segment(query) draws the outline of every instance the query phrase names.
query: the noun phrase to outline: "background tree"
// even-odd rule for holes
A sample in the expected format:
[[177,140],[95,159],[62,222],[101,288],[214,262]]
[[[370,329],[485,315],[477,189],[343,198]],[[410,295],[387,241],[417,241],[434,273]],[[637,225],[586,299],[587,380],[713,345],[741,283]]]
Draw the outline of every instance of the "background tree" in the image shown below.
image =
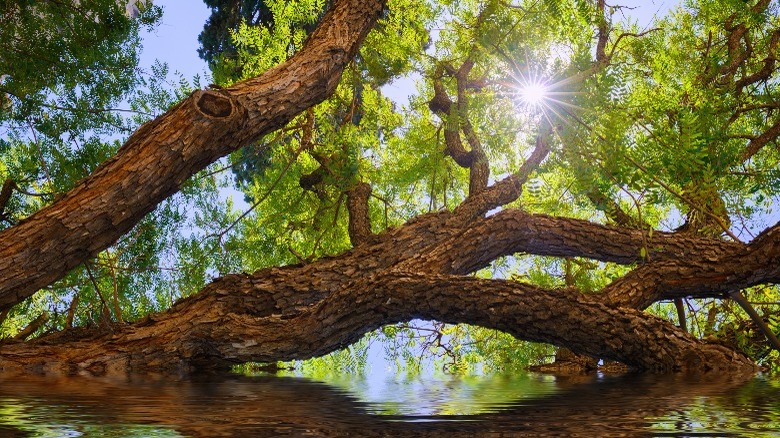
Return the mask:
[[237,31],[242,23],[252,26],[266,25],[273,28],[273,16],[270,9],[265,0],[210,0],[204,2],[211,10],[211,15],[207,21],[198,39],[201,45],[198,51],[199,56],[213,68],[228,65],[227,70],[234,69],[234,74],[240,74],[240,67],[235,62],[238,52],[231,35]]

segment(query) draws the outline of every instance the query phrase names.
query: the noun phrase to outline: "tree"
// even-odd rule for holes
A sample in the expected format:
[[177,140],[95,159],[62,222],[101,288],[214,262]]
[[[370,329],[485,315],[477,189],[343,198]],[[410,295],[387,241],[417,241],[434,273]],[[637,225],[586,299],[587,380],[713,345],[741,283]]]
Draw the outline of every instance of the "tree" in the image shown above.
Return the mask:
[[[724,294],[779,282],[780,230],[774,225],[744,244],[729,226],[730,219],[749,216],[746,209],[776,195],[776,149],[774,89],[776,33],[775,11],[763,0],[746,9],[728,2],[699,2],[653,30],[623,29],[602,1],[513,6],[494,1],[481,5],[446,3],[453,22],[438,54],[420,53],[411,65],[425,73],[427,98],[412,105],[402,130],[376,89],[340,86],[338,82],[365,79],[351,63],[383,45],[391,51],[400,47],[386,26],[384,35],[368,34],[386,5],[380,1],[340,0],[328,11],[299,53],[264,72],[224,88],[197,90],[169,111],[138,129],[113,156],[62,198],[0,234],[0,309],[9,309],[113,243],[193,175],[220,158],[277,130],[282,154],[271,158],[278,172],[254,178],[254,209],[269,196],[277,198],[274,208],[295,215],[290,176],[311,210],[305,221],[287,222],[287,232],[263,232],[255,223],[243,229],[260,235],[245,248],[264,250],[268,239],[293,233],[313,237],[287,249],[296,264],[222,276],[168,310],[110,330],[90,328],[57,332],[23,344],[6,343],[0,351],[0,367],[91,371],[170,371],[223,367],[250,360],[265,362],[317,356],[350,344],[377,327],[416,318],[471,324],[502,330],[520,338],[568,347],[576,353],[617,360],[640,369],[754,371],[754,361],[731,347],[704,341],[643,310],[657,301],[684,298],[724,298]],[[518,254],[562,258],[567,261],[563,284],[470,277],[499,258]],[[678,230],[662,231],[659,223],[672,204],[686,215]],[[572,266],[584,258],[610,264],[600,275],[578,275]],[[520,88],[529,107],[517,121],[514,105],[503,93]],[[543,109],[532,105],[530,85],[556,93]],[[415,3],[398,1],[383,20],[403,24],[403,9]],[[562,47],[567,54],[553,59],[534,56]],[[508,155],[508,143],[528,145],[523,154]],[[356,123],[353,116],[360,108],[365,115]],[[284,183],[287,193],[273,191]],[[572,199],[562,204],[560,192]]]
[[273,20],[269,7],[264,0],[245,1],[212,1],[204,2],[212,11],[211,15],[204,26],[203,30],[199,36],[201,47],[198,52],[200,57],[212,66],[219,62],[224,63],[237,55],[237,50],[231,41],[231,32],[237,31],[241,22],[256,25],[266,23],[272,26]]

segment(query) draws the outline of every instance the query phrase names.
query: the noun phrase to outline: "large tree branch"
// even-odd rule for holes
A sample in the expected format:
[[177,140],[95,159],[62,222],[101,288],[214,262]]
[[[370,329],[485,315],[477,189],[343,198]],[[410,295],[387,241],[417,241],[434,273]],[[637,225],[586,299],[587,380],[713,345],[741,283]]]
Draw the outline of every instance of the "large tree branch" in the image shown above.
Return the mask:
[[[699,254],[711,258],[724,258],[744,247],[740,244],[679,234],[655,231],[651,234],[647,231],[592,223],[584,220],[527,213],[516,209],[508,209],[474,222],[462,232],[453,234],[449,243],[444,243],[418,257],[432,260],[430,267],[436,272],[459,274],[471,273],[486,266],[499,257],[521,253],[545,256],[570,257],[583,257],[605,262],[628,264],[641,262],[643,249],[648,260],[684,260],[692,254]],[[410,263],[421,264],[419,260]]]
[[[446,212],[422,216],[401,227],[391,229],[339,257],[329,258],[304,266],[267,270],[251,275],[230,275],[214,282],[198,294],[179,303],[164,314],[154,315],[105,336],[86,330],[67,331],[22,345],[1,345],[1,368],[82,369],[97,373],[152,370],[169,372],[194,368],[222,367],[247,360],[272,361],[321,355],[355,341],[365,332],[382,325],[417,318],[429,318],[449,322],[467,322],[506,331],[521,338],[564,345],[578,352],[621,360],[642,368],[670,370],[679,368],[747,366],[745,359],[724,348],[702,344],[669,325],[633,310],[619,309],[605,296],[589,297],[569,291],[549,291],[512,282],[488,281],[438,274],[470,270],[501,253],[524,251],[558,255],[574,254],[592,248],[604,253],[590,253],[593,258],[613,259],[627,263],[634,262],[643,231],[596,225],[585,221],[529,215],[511,209],[470,223],[471,229],[446,227],[455,214]],[[716,262],[745,250],[743,245],[659,232],[652,240],[658,251],[650,254],[673,265],[692,251],[704,251]],[[756,259],[777,252],[780,231],[772,230],[756,239],[751,255]],[[446,262],[468,256],[466,264]],[[737,260],[726,268],[733,269],[745,260]],[[780,266],[773,258],[768,266]]]
[[[780,226],[776,225],[747,245],[679,233],[654,232],[595,224],[584,220],[529,214],[519,210],[510,209],[470,222],[467,227],[460,228],[444,225],[453,223],[451,214],[432,216],[423,223],[430,226],[430,233],[416,241],[400,239],[395,247],[405,256],[398,259],[397,270],[416,270],[446,274],[468,274],[487,266],[499,257],[520,253],[555,257],[581,257],[622,264],[643,263],[630,273],[613,283],[604,290],[600,300],[611,306],[642,309],[658,300],[691,297],[722,297],[727,292],[759,284],[780,282]],[[415,248],[414,252],[404,250],[406,245]],[[380,235],[380,241],[386,241],[387,236]]]
[[[200,293],[177,304],[168,312],[153,316],[111,334],[77,340],[60,345],[67,332],[21,345],[2,345],[0,369],[7,370],[32,368],[54,372],[85,370],[95,373],[138,371],[186,371],[192,368],[223,368],[231,364],[248,361],[268,362],[306,358],[325,354],[355,342],[365,333],[384,325],[421,318],[453,323],[468,323],[501,330],[523,339],[567,346],[576,352],[618,360],[641,369],[665,371],[693,369],[711,369],[742,372],[755,370],[749,359],[722,346],[705,344],[664,321],[632,309],[615,309],[596,302],[581,293],[564,290],[551,291],[516,282],[455,276],[392,272],[348,282],[320,283],[305,280],[300,267],[286,270],[267,270],[251,275],[234,275],[213,283]],[[335,291],[311,305],[303,307],[293,305],[284,298],[304,295],[317,288]]]
[[18,225],[0,233],[0,251],[4,256],[0,261],[0,310],[11,306],[65,275],[68,271],[109,246],[166,198],[176,192],[188,178],[219,158],[282,126],[302,111],[322,101],[333,93],[345,66],[352,58],[384,6],[384,0],[340,0],[330,9],[302,51],[286,62],[255,78],[238,83],[227,89],[216,91],[197,91],[165,114],[144,125],[130,137],[118,153],[54,204],[41,210]]
[[604,300],[612,305],[642,309],[659,300],[690,297],[703,298],[722,297],[732,291],[767,283],[780,283],[780,223],[768,230],[746,246],[716,255],[712,253],[702,254],[697,251],[690,252],[685,258],[674,260],[666,260],[649,263],[638,268],[603,289]]

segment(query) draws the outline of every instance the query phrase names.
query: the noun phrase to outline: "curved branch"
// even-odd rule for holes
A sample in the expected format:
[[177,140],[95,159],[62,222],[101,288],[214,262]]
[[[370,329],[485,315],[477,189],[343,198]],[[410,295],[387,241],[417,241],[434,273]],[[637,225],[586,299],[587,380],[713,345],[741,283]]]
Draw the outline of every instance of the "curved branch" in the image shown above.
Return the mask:
[[19,224],[0,233],[0,251],[4,256],[0,261],[0,311],[19,302],[41,288],[60,278],[71,269],[112,244],[160,202],[177,191],[184,181],[222,156],[284,125],[300,112],[322,101],[334,92],[344,67],[353,57],[368,31],[372,28],[384,5],[384,0],[340,0],[330,9],[315,32],[309,38],[304,49],[288,61],[255,78],[244,81],[222,90],[197,91],[163,115],[139,128],[118,152],[55,204],[45,208]]
[[[507,332],[521,339],[564,345],[576,352],[622,361],[637,368],[662,371],[685,370],[715,370],[727,372],[754,372],[756,367],[746,357],[722,346],[702,343],[669,323],[632,309],[614,309],[593,301],[583,294],[565,290],[552,291],[514,282],[466,277],[394,272],[362,279],[349,283],[314,284],[302,280],[302,268],[262,271],[251,276],[230,276],[213,283],[200,293],[177,304],[169,311],[124,328],[115,334],[86,338],[60,345],[67,332],[21,345],[3,345],[0,367],[4,371],[33,368],[51,372],[86,370],[95,374],[149,371],[176,372],[207,368],[223,368],[234,363],[249,361],[267,362],[307,358],[325,354],[357,341],[363,334],[384,325],[420,318],[452,323],[470,323]],[[304,294],[323,285],[336,290],[312,305],[301,308],[284,301],[285,297]]]
[[454,213],[458,220],[465,224],[493,209],[507,204],[517,199],[522,192],[522,187],[533,172],[549,154],[550,150],[548,140],[550,125],[544,124],[537,136],[536,145],[532,153],[517,172],[507,177],[474,196],[469,196],[455,209]]
[[453,235],[451,242],[439,244],[437,248],[427,252],[425,256],[434,262],[427,266],[435,272],[458,274],[467,274],[485,267],[499,257],[521,253],[545,256],[590,258],[598,261],[625,264],[642,262],[642,249],[645,248],[646,258],[653,261],[672,260],[684,260],[692,254],[700,254],[709,258],[724,258],[744,248],[742,244],[673,233],[656,231],[649,235],[649,231],[596,224],[585,220],[526,213],[520,210],[508,209],[474,222],[467,230]]
[[747,146],[743,151],[740,157],[742,161],[746,161],[753,157],[757,153],[766,145],[780,137],[780,118],[774,122],[775,123],[760,135],[751,139]]
[[[428,104],[429,109],[445,121],[444,128],[445,145],[447,152],[459,166],[469,169],[470,174],[469,189],[469,195],[476,195],[487,187],[490,172],[487,158],[472,126],[468,119],[468,102],[467,89],[475,87],[475,83],[469,80],[469,75],[474,64],[470,55],[457,71],[449,65],[443,63],[438,65],[433,79],[434,91],[434,96]],[[458,101],[453,103],[443,86],[442,79],[445,71],[456,79]],[[468,152],[464,146],[460,136],[461,129],[471,148]]]
[[608,286],[602,291],[605,302],[615,306],[643,309],[658,300],[690,297],[703,298],[722,297],[732,291],[767,283],[780,283],[780,224],[776,224],[748,245],[716,255],[711,253],[703,254],[692,250],[684,259],[658,261],[641,266]]

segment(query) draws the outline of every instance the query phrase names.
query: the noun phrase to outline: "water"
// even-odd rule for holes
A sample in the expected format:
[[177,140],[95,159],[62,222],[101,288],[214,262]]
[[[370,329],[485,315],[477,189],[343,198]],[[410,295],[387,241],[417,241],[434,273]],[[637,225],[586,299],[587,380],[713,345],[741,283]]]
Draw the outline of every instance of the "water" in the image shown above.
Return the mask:
[[462,377],[446,376],[403,377],[395,376],[333,376],[323,383],[300,377],[252,376],[235,375],[183,380],[141,378],[121,379],[70,377],[0,376],[0,437],[99,437],[336,436],[556,436],[776,436],[780,434],[780,380],[761,376],[743,382],[720,377],[701,379],[679,376],[632,375],[619,377],[592,376],[560,377],[522,374]]

